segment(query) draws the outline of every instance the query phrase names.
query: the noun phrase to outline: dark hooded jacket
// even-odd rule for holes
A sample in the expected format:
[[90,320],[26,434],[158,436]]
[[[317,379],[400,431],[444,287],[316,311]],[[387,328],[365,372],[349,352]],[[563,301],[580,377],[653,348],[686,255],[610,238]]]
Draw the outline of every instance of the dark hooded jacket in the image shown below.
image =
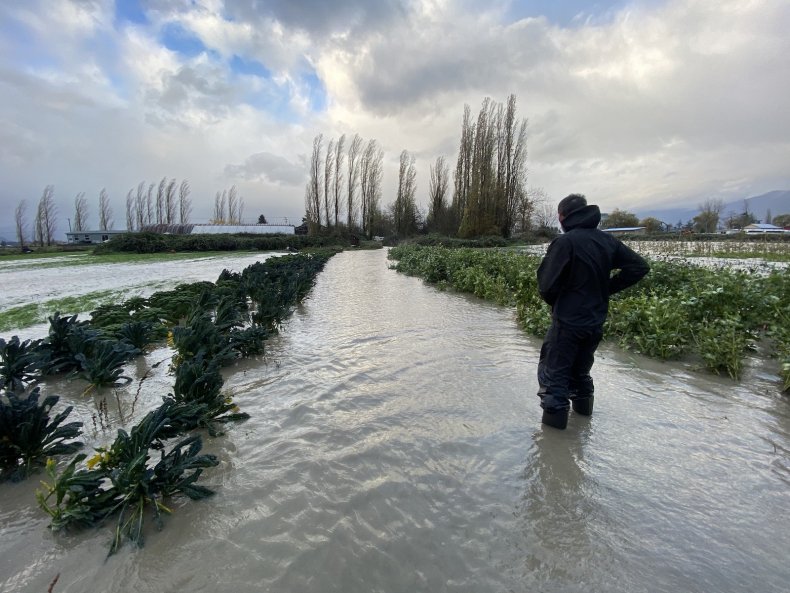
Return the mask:
[[[644,259],[610,234],[597,228],[601,218],[599,207],[590,204],[567,215],[562,222],[564,233],[552,241],[537,272],[538,286],[541,297],[552,307],[553,319],[563,324],[576,327],[601,327],[607,317],[609,296],[634,284],[648,273],[649,267]],[[612,275],[613,269],[619,271]]]

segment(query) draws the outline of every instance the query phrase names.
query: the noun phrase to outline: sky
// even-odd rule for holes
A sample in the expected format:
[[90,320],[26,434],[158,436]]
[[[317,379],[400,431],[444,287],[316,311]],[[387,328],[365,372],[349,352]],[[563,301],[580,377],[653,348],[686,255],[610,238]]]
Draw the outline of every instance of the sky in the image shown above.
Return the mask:
[[696,204],[712,196],[728,201],[790,187],[790,0],[533,0],[28,0],[0,2],[0,237],[14,239],[13,210],[25,199],[30,219],[45,186],[52,185],[59,214],[58,233],[66,232],[76,195],[84,191],[89,205],[89,226],[98,226],[99,191],[106,188],[113,210],[114,228],[125,228],[125,195],[140,182],[157,183],[163,177],[190,182],[194,222],[209,221],[216,192],[235,185],[244,202],[244,217],[301,221],[312,143],[315,136],[375,139],[384,150],[383,205],[394,202],[400,152],[407,149],[416,159],[418,204],[427,209],[429,166],[442,155],[454,169],[465,104],[475,116],[486,96],[501,103],[516,94],[519,118],[528,119],[528,186],[543,189],[552,204],[571,192],[581,192],[605,211]]

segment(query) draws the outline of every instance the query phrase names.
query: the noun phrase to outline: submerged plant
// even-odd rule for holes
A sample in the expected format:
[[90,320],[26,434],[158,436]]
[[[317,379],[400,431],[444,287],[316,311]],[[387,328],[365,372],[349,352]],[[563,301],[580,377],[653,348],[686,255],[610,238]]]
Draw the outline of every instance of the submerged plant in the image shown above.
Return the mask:
[[120,327],[116,334],[117,338],[121,341],[128,344],[141,351],[152,342],[166,336],[166,329],[163,325],[151,321],[141,320],[133,320],[125,323]]
[[95,344],[89,356],[82,353],[75,355],[81,366],[77,374],[90,383],[90,387],[117,386],[131,382],[131,378],[122,374],[124,366],[129,359],[139,353],[138,349],[126,343],[103,340]]
[[220,392],[224,382],[220,372],[218,359],[208,359],[201,353],[196,356],[181,363],[175,370],[175,380],[172,399],[179,407],[171,414],[175,422],[180,423],[182,432],[197,427],[206,427],[212,436],[220,434],[215,424],[248,419],[249,414],[238,412],[238,407]]
[[[146,508],[151,508],[158,528],[162,528],[161,514],[170,512],[163,500],[179,493],[196,500],[212,495],[213,491],[196,483],[204,468],[215,466],[219,463],[214,455],[200,454],[202,442],[199,436],[190,436],[174,444],[167,453],[162,440],[172,436],[174,429],[170,415],[173,410],[173,404],[165,404],[144,417],[129,433],[119,429],[117,438],[109,447],[97,449],[97,454],[87,462],[87,468],[78,470],[77,465],[86,459],[86,455],[79,455],[58,475],[53,466],[47,468],[52,482],[43,484],[45,489],[37,494],[39,505],[51,518],[50,528],[56,530],[97,525],[117,512],[118,518],[108,554],[116,553],[126,538],[142,547],[144,541],[143,529]],[[160,450],[158,462],[152,459],[155,450]]]
[[5,389],[12,391],[21,391],[25,389],[25,384],[31,381],[37,376],[38,366],[38,356],[35,349],[39,341],[28,340],[20,341],[18,336],[14,336],[7,342],[0,337],[0,390]]
[[265,342],[268,338],[271,332],[266,328],[258,325],[254,325],[244,329],[235,329],[229,332],[228,336],[230,348],[234,351],[245,357],[263,354],[265,349]]
[[72,406],[68,407],[54,417],[50,418],[50,413],[59,400],[59,396],[51,395],[40,401],[40,388],[36,387],[29,394],[25,395],[9,392],[0,397],[0,479],[23,479],[37,467],[43,465],[48,457],[76,452],[82,446],[82,442],[72,441],[81,434],[82,422],[62,424],[72,411]]
[[90,328],[88,321],[78,321],[78,316],[61,317],[59,312],[49,318],[50,326],[48,335],[40,344],[38,349],[41,359],[42,371],[47,374],[55,374],[73,371],[80,368],[80,363],[75,356],[89,353],[91,346],[99,337],[99,332]]

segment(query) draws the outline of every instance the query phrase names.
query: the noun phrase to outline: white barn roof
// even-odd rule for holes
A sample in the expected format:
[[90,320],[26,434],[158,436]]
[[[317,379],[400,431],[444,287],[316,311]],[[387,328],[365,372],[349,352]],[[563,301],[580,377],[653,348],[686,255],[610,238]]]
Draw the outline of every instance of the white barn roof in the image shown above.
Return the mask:
[[240,233],[257,234],[287,234],[291,235],[295,234],[295,227],[291,225],[260,224],[240,225],[223,225],[201,224],[194,224],[189,234],[193,235],[202,234],[236,234]]

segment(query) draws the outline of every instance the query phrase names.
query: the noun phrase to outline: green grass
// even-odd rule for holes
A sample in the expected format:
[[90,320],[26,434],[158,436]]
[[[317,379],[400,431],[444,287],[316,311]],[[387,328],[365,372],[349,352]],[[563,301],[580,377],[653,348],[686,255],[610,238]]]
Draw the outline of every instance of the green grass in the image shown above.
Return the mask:
[[96,309],[99,305],[115,301],[118,297],[117,291],[106,290],[102,291],[96,291],[82,295],[49,300],[42,303],[33,303],[11,308],[0,313],[0,331],[6,331],[10,329],[20,329],[46,322],[49,317],[57,311],[69,313],[90,311]]

